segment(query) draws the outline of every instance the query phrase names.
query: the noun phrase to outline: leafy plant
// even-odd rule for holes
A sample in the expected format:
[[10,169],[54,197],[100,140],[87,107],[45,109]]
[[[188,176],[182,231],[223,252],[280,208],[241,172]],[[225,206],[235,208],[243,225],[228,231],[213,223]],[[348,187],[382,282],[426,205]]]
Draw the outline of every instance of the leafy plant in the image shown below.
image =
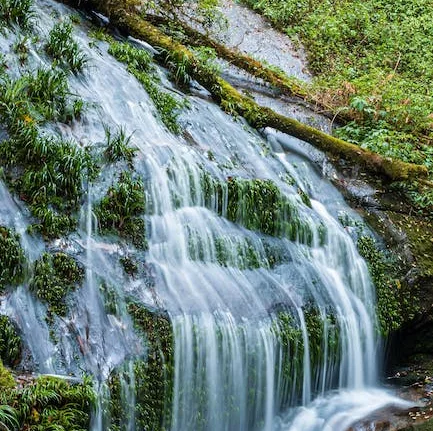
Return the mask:
[[33,0],[0,0],[0,24],[14,25],[18,25],[23,28],[28,28],[33,17],[34,17],[34,13],[32,9],[33,4]]
[[81,72],[84,68],[88,60],[73,37],[73,27],[72,23],[68,21],[64,21],[56,24],[50,32],[48,41],[45,47],[46,51],[55,61],[61,65],[69,67],[73,73]]
[[111,163],[123,160],[127,161],[131,166],[135,153],[138,150],[134,147],[130,147],[130,143],[132,135],[127,136],[125,129],[121,127],[113,134],[111,130],[108,126],[105,126],[106,144],[105,156]]

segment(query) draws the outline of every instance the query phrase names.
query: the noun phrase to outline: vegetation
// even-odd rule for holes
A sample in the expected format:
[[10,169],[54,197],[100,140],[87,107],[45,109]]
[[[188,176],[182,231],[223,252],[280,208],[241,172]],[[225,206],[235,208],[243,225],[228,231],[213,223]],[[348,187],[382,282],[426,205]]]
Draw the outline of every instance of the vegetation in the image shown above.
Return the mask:
[[4,25],[17,25],[23,28],[28,28],[35,13],[32,10],[33,0],[0,0],[0,28]]
[[0,292],[8,285],[16,284],[20,282],[23,276],[25,257],[19,241],[19,235],[15,233],[11,230],[3,226],[0,226],[0,254],[1,258],[0,263]]
[[78,205],[82,191],[82,181],[86,172],[88,176],[94,175],[95,166],[89,154],[72,142],[40,132],[38,125],[50,120],[69,121],[80,115],[83,104],[79,99],[71,99],[65,73],[52,69],[39,69],[33,74],[23,74],[20,78],[13,80],[5,76],[0,79],[0,114],[10,137],[0,146],[0,155],[7,179],[11,187],[17,191],[22,199],[28,203],[32,214],[41,221],[35,227],[48,238],[57,237],[70,231],[76,224],[71,215]]
[[[202,178],[202,183],[205,199],[205,205],[231,221],[242,225],[248,229],[258,231],[271,236],[284,237],[291,240],[311,245],[315,239],[313,227],[303,220],[294,202],[284,195],[272,180],[254,179],[229,178],[226,183],[215,180],[209,174],[205,173]],[[322,226],[317,227],[317,240],[323,243],[325,239],[325,232]],[[223,202],[227,202],[227,208],[223,207]]]
[[109,127],[105,127],[106,141],[106,148],[104,153],[108,161],[111,163],[117,162],[123,160],[127,162],[131,167],[133,160],[134,156],[137,149],[130,146],[132,135],[128,136],[127,137],[125,129],[121,127],[113,134]]
[[[84,431],[89,429],[90,421],[90,414],[95,401],[95,396],[90,378],[85,377],[81,383],[71,383],[64,379],[49,377],[40,377],[24,387],[16,387],[14,380],[0,364],[0,386],[4,386],[0,392],[0,425],[4,424],[10,427],[4,429],[22,429],[34,431],[50,430],[65,431]],[[6,381],[6,386],[1,385]]]
[[54,59],[56,64],[69,67],[74,74],[82,71],[87,62],[87,58],[80,49],[78,44],[74,39],[72,35],[73,31],[73,26],[71,22],[67,21],[63,21],[54,25],[53,29],[50,32],[48,41],[45,47],[47,53]]
[[374,240],[368,236],[360,236],[358,240],[358,249],[361,255],[367,262],[372,279],[376,287],[377,297],[377,311],[379,330],[385,336],[399,328],[403,322],[407,321],[413,318],[418,308],[418,304],[410,288],[400,281],[401,272],[396,263],[392,258],[380,250]]
[[[170,419],[169,407],[171,403],[173,379],[173,361],[174,349],[172,327],[166,316],[151,312],[139,304],[129,303],[128,310],[132,317],[136,328],[148,342],[147,360],[135,360],[132,365],[135,382],[135,394],[136,398],[135,415],[135,422],[137,429],[165,430]],[[111,376],[109,386],[110,386],[111,400],[110,406],[113,425],[117,427],[112,429],[125,430],[123,426],[127,420],[128,408],[122,404],[121,383],[122,379],[130,383],[131,374],[128,369],[129,365],[125,364],[121,369],[115,371]]]
[[143,249],[147,248],[145,221],[143,217],[146,207],[144,185],[141,179],[133,179],[130,173],[124,171],[120,176],[117,184],[110,187],[105,197],[99,203],[94,210],[99,222],[102,232],[107,233],[116,233],[136,246]]
[[128,275],[133,276],[137,275],[139,269],[138,264],[138,262],[130,255],[128,255],[121,258],[120,257],[120,262],[124,270]]
[[66,315],[67,309],[65,299],[68,293],[72,291],[82,283],[84,275],[83,268],[70,256],[61,252],[59,252],[53,255],[49,253],[44,253],[40,259],[35,262],[34,273],[29,286],[36,296],[48,304],[50,313],[54,313],[62,316]]
[[17,332],[16,328],[8,316],[4,315],[0,315],[0,360],[4,363],[9,366],[13,366],[17,364],[21,357],[21,352],[22,348],[21,343],[21,339]]
[[428,43],[433,31],[430,1],[418,0],[411,2],[404,0],[351,0],[344,2],[309,0],[243,0],[249,5],[262,13],[291,36],[297,35],[307,48],[310,67],[317,75],[314,85],[317,97],[333,107],[335,112],[344,112],[351,121],[336,131],[337,136],[371,151],[408,162],[422,164],[431,172],[432,162],[433,123],[432,119],[433,105],[430,84],[433,73],[433,61]]

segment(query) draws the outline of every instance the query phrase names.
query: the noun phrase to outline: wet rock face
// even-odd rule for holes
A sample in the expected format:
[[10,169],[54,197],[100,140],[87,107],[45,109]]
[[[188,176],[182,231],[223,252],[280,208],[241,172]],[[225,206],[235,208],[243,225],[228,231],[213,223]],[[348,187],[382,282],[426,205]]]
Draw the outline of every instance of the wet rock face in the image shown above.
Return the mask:
[[[433,375],[433,246],[432,233],[433,223],[426,217],[418,214],[407,200],[406,196],[386,181],[366,175],[359,169],[339,163],[339,172],[334,171],[333,183],[341,190],[352,207],[359,212],[374,231],[382,243],[384,252],[393,259],[395,269],[390,276],[398,278],[402,295],[402,314],[400,327],[391,333],[388,339],[385,368],[388,375],[393,375],[399,372],[401,376],[411,376],[411,381],[401,380],[396,384],[404,386]],[[411,368],[414,372],[405,372]]]

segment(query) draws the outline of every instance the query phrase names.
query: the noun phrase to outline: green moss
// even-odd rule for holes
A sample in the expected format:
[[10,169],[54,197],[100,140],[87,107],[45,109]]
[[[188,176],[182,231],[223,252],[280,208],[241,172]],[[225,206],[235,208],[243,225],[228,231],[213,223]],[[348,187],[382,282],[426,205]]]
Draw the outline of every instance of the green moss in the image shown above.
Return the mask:
[[68,293],[72,291],[82,283],[84,275],[83,269],[71,256],[60,252],[53,255],[49,253],[44,253],[40,259],[35,262],[34,270],[34,274],[30,282],[29,287],[36,295],[40,299],[48,304],[50,312],[63,316],[67,314],[67,308],[65,300]]
[[421,277],[429,278],[433,277],[433,244],[431,232],[432,226],[432,222],[416,215],[402,214],[395,212],[388,214],[397,227],[406,233],[410,250],[414,258],[414,262],[412,263],[412,267],[417,268]]
[[[326,359],[328,371],[340,361],[339,327],[335,315],[331,312],[321,313],[318,308],[306,305],[303,311],[308,338],[309,356],[313,388],[319,389],[323,365]],[[283,403],[287,403],[294,394],[300,396],[303,384],[304,352],[305,347],[302,328],[297,316],[292,314],[288,311],[279,311],[274,317],[272,329],[281,344],[282,350],[281,364],[283,373],[284,387],[288,389],[284,396]],[[326,377],[332,381],[334,377],[331,373]]]
[[11,366],[16,365],[19,361],[21,357],[22,344],[16,328],[8,316],[0,315],[0,359],[7,365]]
[[376,288],[377,304],[377,313],[379,324],[379,331],[386,336],[391,332],[396,330],[407,320],[413,317],[418,307],[418,303],[413,293],[406,285],[401,283],[399,277],[401,273],[395,262],[385,253],[379,250],[378,246],[372,238],[368,236],[360,236],[357,245],[361,255],[366,261],[374,284]]
[[[174,342],[171,324],[166,316],[151,312],[136,303],[129,303],[128,310],[132,317],[137,330],[147,339],[148,350],[146,360],[135,360],[132,365],[132,373],[134,377],[136,404],[134,413],[136,429],[165,430],[170,420],[170,413],[169,408],[171,404],[173,379],[173,368]],[[126,430],[126,424],[128,420],[129,408],[123,404],[122,395],[122,381],[131,386],[131,365],[127,363],[121,368],[112,373],[109,384],[111,396],[110,408],[112,420],[112,424],[120,430]]]
[[[312,226],[302,220],[296,204],[283,194],[272,180],[229,178],[226,183],[213,179],[210,175],[205,173],[202,177],[202,187],[205,199],[205,204],[208,208],[216,210],[219,214],[231,221],[240,224],[248,229],[261,232],[267,235],[287,238],[291,240],[311,245],[313,241],[314,234]],[[324,241],[326,236],[321,227],[320,240]],[[227,208],[223,207],[223,202],[227,202]]]
[[3,391],[15,388],[16,384],[14,379],[11,373],[3,366],[3,363],[0,358],[0,387],[1,391]]
[[146,249],[147,245],[144,219],[142,217],[146,209],[146,205],[144,189],[144,185],[140,178],[134,180],[128,172],[123,172],[120,176],[117,184],[110,187],[105,197],[95,206],[94,210],[99,222],[102,232],[107,233],[116,233],[127,240],[132,242],[136,247]]
[[11,230],[3,226],[0,226],[0,254],[1,258],[0,263],[0,291],[4,289],[5,286],[17,284],[22,280],[24,268],[25,260],[23,251],[19,242],[19,235],[15,233]]

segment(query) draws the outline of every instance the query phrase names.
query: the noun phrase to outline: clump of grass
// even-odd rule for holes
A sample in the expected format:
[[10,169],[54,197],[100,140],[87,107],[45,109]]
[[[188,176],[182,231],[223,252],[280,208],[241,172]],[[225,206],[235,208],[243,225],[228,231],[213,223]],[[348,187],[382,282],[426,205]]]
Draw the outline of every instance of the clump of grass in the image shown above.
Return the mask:
[[73,37],[73,26],[71,22],[67,21],[56,24],[50,32],[48,41],[45,47],[47,53],[59,64],[70,68],[73,73],[77,73],[83,70],[88,61],[87,57],[85,55],[81,50],[77,42]]
[[71,256],[60,252],[53,255],[49,253],[44,253],[40,259],[35,262],[34,274],[29,286],[31,290],[35,293],[37,297],[48,304],[50,312],[63,316],[66,315],[67,309],[65,299],[68,293],[74,290],[83,281],[84,273],[83,269]]
[[18,283],[22,278],[25,259],[24,258],[24,254],[19,242],[19,237],[16,233],[4,226],[0,226],[0,257],[1,255],[0,264],[0,292],[5,286]]
[[142,216],[145,211],[146,206],[144,190],[144,185],[140,178],[134,180],[129,172],[123,172],[120,176],[118,183],[110,187],[106,195],[95,208],[95,213],[98,219],[102,231],[106,233],[117,233],[122,237],[130,241],[138,248],[146,248],[147,244],[145,236],[145,223]]
[[137,148],[130,146],[132,135],[127,136],[124,128],[120,126],[117,131],[113,133],[109,127],[105,127],[106,143],[106,148],[104,153],[108,161],[112,163],[123,160],[127,162],[131,165]]
[[185,101],[180,101],[170,94],[161,90],[159,85],[159,79],[156,75],[151,56],[147,51],[131,46],[130,44],[118,42],[112,42],[109,49],[109,53],[114,56],[117,60],[127,64],[129,72],[136,77],[148,93],[154,104],[162,121],[171,132],[178,134],[181,130],[178,120],[180,112],[186,105]]
[[23,28],[28,28],[31,22],[31,20],[34,16],[34,12],[32,10],[33,0],[0,0],[0,26],[5,24],[10,26],[13,25],[18,25]]

